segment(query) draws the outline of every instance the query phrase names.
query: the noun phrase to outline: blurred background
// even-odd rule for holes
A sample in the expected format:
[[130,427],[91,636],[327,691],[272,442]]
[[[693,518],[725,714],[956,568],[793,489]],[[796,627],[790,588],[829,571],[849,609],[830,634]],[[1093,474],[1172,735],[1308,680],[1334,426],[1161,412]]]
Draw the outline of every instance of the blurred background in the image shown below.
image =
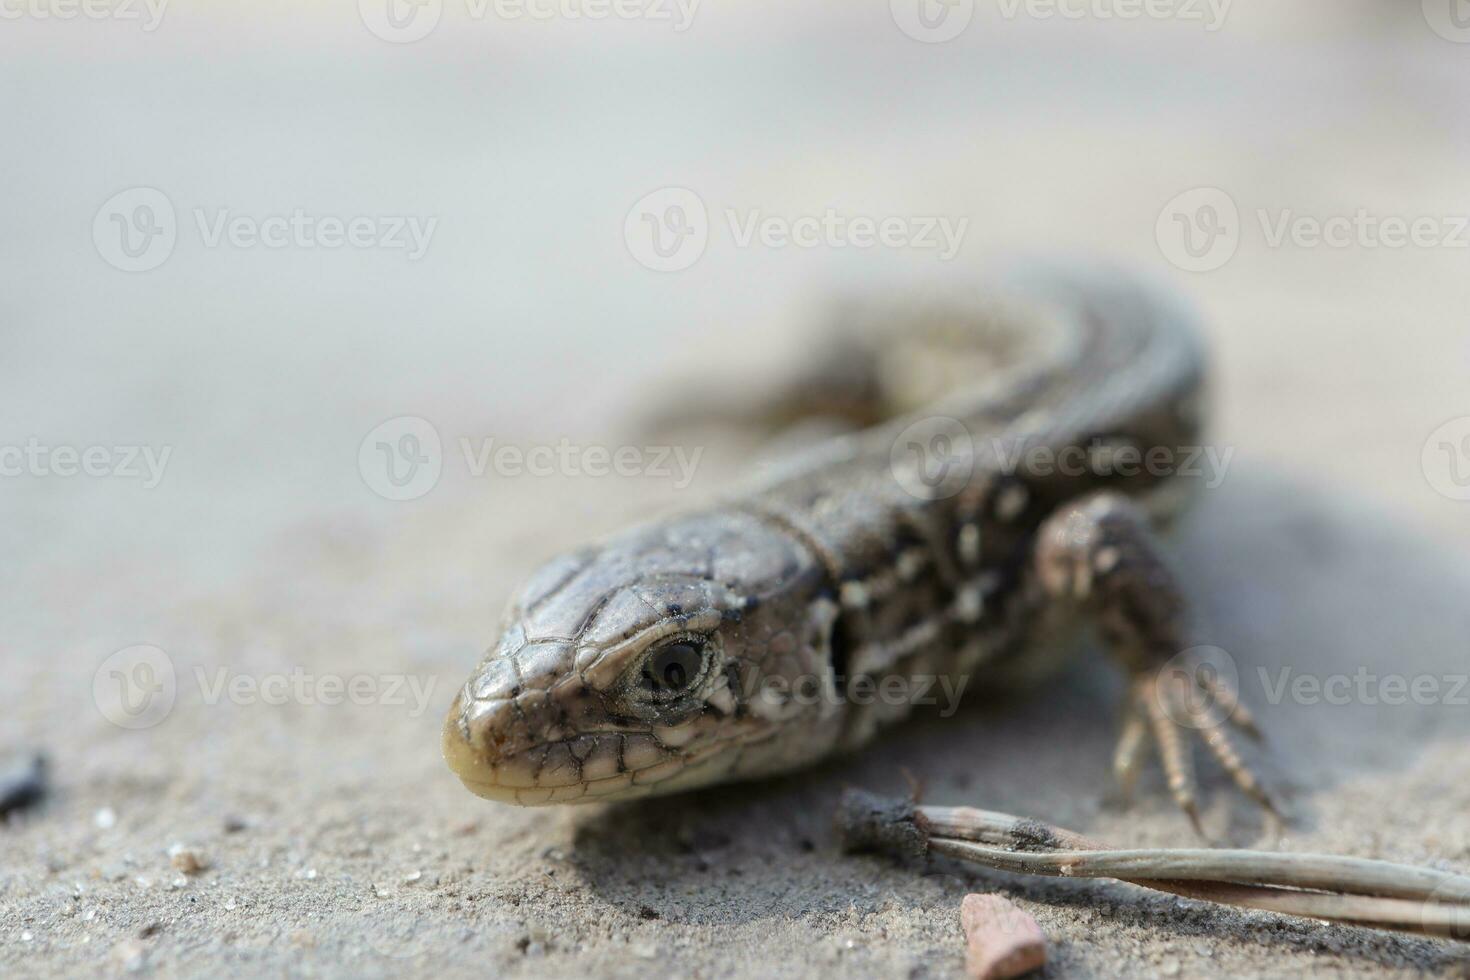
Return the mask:
[[[1467,661],[1459,559],[1468,544],[1458,466],[1470,467],[1466,374],[1470,345],[1470,7],[1458,0],[1165,3],[1146,16],[1121,0],[743,0],[655,0],[598,7],[596,0],[275,2],[0,0],[0,446],[3,744],[45,750],[59,763],[60,815],[26,832],[6,900],[42,924],[66,903],[44,898],[57,870],[113,867],[225,812],[286,816],[265,856],[300,872],[329,835],[303,814],[377,812],[384,841],[418,833],[433,806],[438,834],[475,807],[436,759],[438,717],[492,633],[505,593],[541,559],[646,514],[710,499],[748,471],[743,450],[710,443],[690,478],[477,475],[464,445],[646,446],[636,422],[652,407],[707,392],[739,396],[806,355],[826,304],[846,292],[982,276],[992,262],[1032,254],[1100,257],[1174,285],[1203,311],[1218,371],[1218,438],[1233,448],[1232,477],[1184,546],[1246,661],[1340,656],[1346,647],[1402,664],[1412,648],[1440,672]],[[405,672],[436,680],[428,710],[203,704],[194,669],[260,675],[303,667],[316,672]],[[1333,715],[1278,713],[1309,758],[1302,781],[1378,758],[1388,770],[1409,766],[1394,740],[1465,728],[1463,720],[1350,706]],[[97,711],[93,676],[109,655],[141,643],[166,651],[178,676],[177,707],[146,731],[123,731]],[[1040,807],[1064,824],[1077,786],[1016,773],[999,802]],[[541,853],[529,816],[495,809],[505,862]],[[1109,711],[1097,708],[1098,757],[1045,759],[1100,795]],[[828,220],[847,230],[801,245],[747,230]],[[855,244],[852,220],[895,221],[896,244]],[[1419,815],[1458,842],[1438,856],[1470,855],[1462,817]],[[1310,224],[1367,215],[1338,243],[1313,240]],[[79,939],[35,927],[62,963],[83,955]],[[121,812],[127,838],[97,836],[93,812]],[[1417,240],[1393,245],[1384,219],[1421,228]]]
[[[685,30],[673,0],[638,19],[503,18],[456,0],[403,6],[405,22],[442,15],[422,40],[395,44],[372,33],[373,4],[171,2],[160,12],[115,0],[116,19],[11,17],[0,34],[4,185],[5,443],[172,445],[167,478],[150,492],[125,480],[6,480],[7,593],[21,600],[65,587],[80,614],[99,590],[70,588],[82,575],[121,589],[185,590],[236,572],[301,519],[327,519],[389,529],[414,516],[365,492],[355,464],[359,441],[386,417],[424,416],[446,435],[525,437],[599,434],[636,399],[692,363],[714,377],[780,358],[831,291],[857,280],[963,274],[1014,253],[1093,253],[1174,278],[1214,319],[1216,350],[1253,397],[1279,399],[1270,437],[1286,452],[1304,439],[1355,441],[1392,423],[1404,385],[1447,402],[1415,422],[1442,422],[1462,388],[1464,340],[1434,356],[1416,341],[1464,310],[1466,249],[1268,248],[1252,212],[1435,214],[1465,213],[1467,47],[1437,35],[1417,2],[1232,3],[1213,32],[1209,5],[1180,3],[1176,19],[1039,18],[960,0],[951,20],[971,19],[953,40],[929,44],[904,34],[889,3],[698,3]],[[950,216],[968,221],[960,250],[946,263],[930,249],[738,246],[723,213],[778,215]],[[299,210],[312,217],[437,220],[426,248],[212,245],[203,232],[225,216],[260,221]],[[1181,272],[1159,250],[1155,222],[1172,197],[1199,186],[1225,189],[1246,214],[1246,240],[1229,264],[1208,274]],[[706,254],[678,274],[646,270],[624,242],[625,217],[644,195],[670,185],[694,190],[713,216]],[[156,269],[124,273],[98,252],[93,219],[117,193],[153,187],[173,203],[178,240]],[[493,508],[496,487],[444,484],[435,496],[470,491]],[[1344,476],[1387,468],[1340,454]],[[1323,420],[1324,389],[1355,391]],[[12,0],[6,11],[46,10],[49,0]],[[1225,412],[1250,411],[1244,398],[1227,398]]]

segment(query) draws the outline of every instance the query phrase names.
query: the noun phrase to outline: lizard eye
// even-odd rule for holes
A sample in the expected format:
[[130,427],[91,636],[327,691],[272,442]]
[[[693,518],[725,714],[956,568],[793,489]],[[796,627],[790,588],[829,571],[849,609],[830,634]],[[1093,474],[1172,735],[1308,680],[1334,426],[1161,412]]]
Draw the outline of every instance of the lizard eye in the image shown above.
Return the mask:
[[705,641],[701,638],[685,636],[662,644],[652,651],[645,660],[638,681],[645,692],[660,700],[676,698],[692,690],[703,680],[707,662]]

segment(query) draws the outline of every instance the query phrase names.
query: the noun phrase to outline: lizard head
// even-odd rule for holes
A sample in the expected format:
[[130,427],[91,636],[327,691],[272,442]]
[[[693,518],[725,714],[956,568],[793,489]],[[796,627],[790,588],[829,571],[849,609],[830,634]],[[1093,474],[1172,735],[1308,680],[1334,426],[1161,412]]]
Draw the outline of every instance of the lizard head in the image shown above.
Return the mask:
[[526,805],[617,799],[685,789],[723,779],[746,768],[773,736],[785,734],[827,706],[771,695],[767,678],[812,676],[824,661],[829,623],[812,614],[819,577],[804,549],[751,516],[707,514],[633,532],[601,546],[554,560],[537,572],[510,603],[502,636],[460,691],[444,725],[443,752],[450,767],[473,793],[492,799]]

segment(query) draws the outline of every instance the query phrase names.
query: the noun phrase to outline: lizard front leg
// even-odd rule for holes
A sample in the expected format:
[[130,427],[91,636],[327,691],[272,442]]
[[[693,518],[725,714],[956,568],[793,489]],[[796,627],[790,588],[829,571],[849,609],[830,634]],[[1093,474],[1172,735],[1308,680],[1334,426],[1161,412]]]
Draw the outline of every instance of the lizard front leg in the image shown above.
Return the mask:
[[1232,735],[1232,726],[1258,737],[1259,731],[1230,683],[1221,677],[1188,664],[1184,670],[1163,669],[1190,647],[1189,606],[1159,551],[1148,518],[1138,505],[1119,493],[1101,491],[1060,507],[1041,527],[1033,557],[1040,582],[1054,601],[1075,602],[1093,619],[1103,640],[1131,674],[1128,704],[1113,766],[1126,792],[1136,778],[1143,749],[1151,738],[1158,751],[1171,794],[1203,836],[1197,799],[1190,734],[1196,734],[1238,787],[1275,816],[1280,814],[1261,781],[1242,759]]

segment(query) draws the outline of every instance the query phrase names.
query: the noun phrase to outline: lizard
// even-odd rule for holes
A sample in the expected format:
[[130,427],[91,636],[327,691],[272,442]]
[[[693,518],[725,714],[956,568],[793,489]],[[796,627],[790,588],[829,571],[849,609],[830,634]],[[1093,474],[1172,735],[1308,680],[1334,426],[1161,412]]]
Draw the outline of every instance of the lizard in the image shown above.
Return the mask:
[[1245,794],[1276,815],[1273,796],[1240,754],[1236,731],[1259,738],[1259,729],[1226,677],[1206,670],[1163,671],[1192,650],[1192,608],[1159,542],[1198,486],[1175,467],[1138,465],[1171,458],[1201,441],[1208,374],[1197,317],[1175,296],[1110,269],[1039,267],[969,290],[861,306],[822,366],[792,386],[785,403],[798,414],[822,406],[859,426],[799,455],[756,487],[699,511],[655,521],[549,561],[510,600],[502,634],[458,693],[442,728],[443,757],[470,791],[520,806],[614,801],[784,773],[860,747],[911,712],[925,680],[1036,680],[1050,675],[1089,625],[1128,673],[1127,697],[1113,767],[1130,788],[1152,743],[1173,798],[1203,835],[1193,757],[1197,739]]

